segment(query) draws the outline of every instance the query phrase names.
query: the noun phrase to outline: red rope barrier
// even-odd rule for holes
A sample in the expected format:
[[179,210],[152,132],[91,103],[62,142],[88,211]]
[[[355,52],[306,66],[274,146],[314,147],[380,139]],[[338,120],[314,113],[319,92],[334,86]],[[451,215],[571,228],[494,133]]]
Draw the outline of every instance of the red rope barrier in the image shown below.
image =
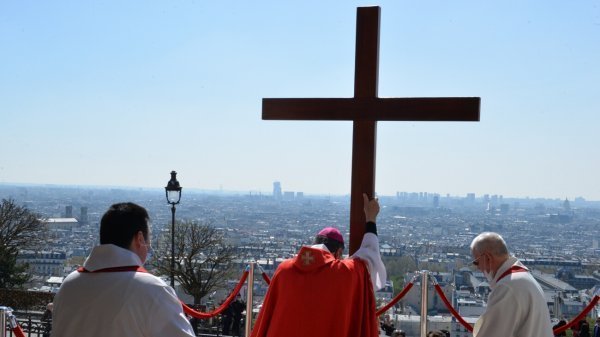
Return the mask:
[[267,285],[270,285],[271,281],[268,275],[265,271],[260,264],[261,263],[256,263],[256,265],[259,269],[261,273],[263,279]]
[[268,275],[263,271],[262,273],[262,277],[264,281],[265,281],[267,285],[270,285],[271,280],[270,279]]
[[243,275],[233,291],[230,294],[226,300],[222,303],[220,307],[211,312],[207,313],[200,312],[193,309],[188,306],[182,302],[183,311],[187,314],[193,317],[201,319],[205,319],[213,317],[220,314],[223,311],[229,306],[235,297],[239,292],[241,288],[245,282],[249,272],[248,271],[244,271]]
[[[245,271],[240,281],[234,290],[222,305],[217,309],[210,313],[202,313],[190,308],[182,302],[184,312],[194,317],[203,319],[213,317],[221,313],[233,300],[241,288],[247,277],[249,271]],[[556,335],[570,328],[584,318],[600,300],[600,296],[596,295],[583,311],[575,317],[575,318],[565,325],[553,330],[554,334]],[[460,316],[460,315],[453,307],[446,297],[440,285],[436,283],[434,286],[436,291],[446,306],[452,314],[468,331],[473,332],[473,327]],[[379,316],[385,312],[403,298],[413,286],[414,284],[412,281],[406,285],[402,291],[383,307],[376,311],[376,316]],[[271,281],[268,275],[263,270],[262,275],[263,280],[269,285]],[[25,335],[18,335],[16,331],[13,330],[17,337],[25,337]],[[16,327],[20,330],[20,326]]]
[[[596,295],[583,311],[578,314],[575,318],[565,325],[553,330],[553,333],[556,335],[570,328],[581,320],[585,318],[588,314],[598,302],[600,300],[600,296]],[[473,327],[462,318],[456,311],[449,302],[445,296],[439,284],[434,284],[436,291],[440,297],[452,314],[465,328],[471,332],[473,331]]]
[[584,319],[587,315],[600,299],[600,296],[596,295],[583,311],[575,317],[575,318],[565,325],[553,330],[554,334],[556,335],[568,329],[579,322],[580,320]]
[[13,310],[9,308],[9,310],[6,314],[7,322],[9,327],[13,334],[17,337],[25,337],[25,334],[21,327],[18,323],[15,316],[13,315],[12,311]]
[[380,316],[381,314],[385,312],[391,307],[396,304],[399,300],[403,298],[406,294],[411,289],[414,284],[412,281],[405,286],[403,290],[386,305],[376,311],[376,316]]
[[[5,313],[7,321],[7,322],[10,329],[16,337],[25,337],[25,334],[21,327],[18,323],[15,317],[11,308],[6,308],[9,310]],[[0,327],[3,328],[5,327]]]
[[13,334],[17,337],[26,337],[25,333],[19,325],[16,326],[16,327],[12,329]]
[[436,283],[434,286],[436,291],[446,306],[451,312],[454,317],[470,332],[473,332],[473,327],[460,316],[460,315],[453,307],[446,297],[440,285]]

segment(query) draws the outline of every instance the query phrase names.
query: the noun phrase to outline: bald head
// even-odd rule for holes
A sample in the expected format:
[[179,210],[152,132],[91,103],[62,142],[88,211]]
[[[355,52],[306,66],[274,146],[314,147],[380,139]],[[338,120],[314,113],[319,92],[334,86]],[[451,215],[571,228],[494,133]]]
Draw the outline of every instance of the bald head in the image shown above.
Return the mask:
[[475,254],[489,253],[492,255],[499,257],[508,257],[509,255],[508,249],[506,243],[502,237],[498,234],[493,232],[485,232],[478,235],[472,242],[470,247],[472,252]]

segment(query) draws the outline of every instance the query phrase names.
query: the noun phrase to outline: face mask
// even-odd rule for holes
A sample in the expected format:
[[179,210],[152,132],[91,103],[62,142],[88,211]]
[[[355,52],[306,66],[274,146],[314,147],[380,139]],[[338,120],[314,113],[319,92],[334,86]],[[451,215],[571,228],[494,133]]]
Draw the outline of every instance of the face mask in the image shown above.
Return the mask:
[[487,271],[483,271],[484,276],[485,276],[488,281],[488,283],[491,283],[493,281],[494,277],[495,276],[491,273]]

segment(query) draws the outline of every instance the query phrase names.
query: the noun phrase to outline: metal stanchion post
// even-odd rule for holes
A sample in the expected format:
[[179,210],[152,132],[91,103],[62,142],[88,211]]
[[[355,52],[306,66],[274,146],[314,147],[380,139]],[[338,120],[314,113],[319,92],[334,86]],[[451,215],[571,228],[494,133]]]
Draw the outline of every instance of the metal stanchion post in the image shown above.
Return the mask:
[[421,306],[420,329],[420,337],[426,337],[427,331],[427,319],[428,297],[428,273],[427,269],[422,271],[421,288]]
[[253,294],[254,272],[254,262],[249,264],[249,270],[247,280],[247,288],[246,309],[245,336],[249,337],[252,329],[253,311],[252,313],[253,305]]
[[0,337],[6,337],[6,319],[7,307],[3,306],[1,306],[0,309]]

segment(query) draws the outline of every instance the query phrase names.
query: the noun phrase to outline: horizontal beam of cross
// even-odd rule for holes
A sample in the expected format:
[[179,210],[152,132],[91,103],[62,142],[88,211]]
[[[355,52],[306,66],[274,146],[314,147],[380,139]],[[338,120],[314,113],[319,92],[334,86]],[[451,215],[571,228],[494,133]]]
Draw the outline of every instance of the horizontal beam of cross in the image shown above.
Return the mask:
[[352,120],[357,121],[361,120],[370,121],[479,121],[480,97],[450,98],[440,97],[442,98],[263,98],[262,119],[267,120]]

